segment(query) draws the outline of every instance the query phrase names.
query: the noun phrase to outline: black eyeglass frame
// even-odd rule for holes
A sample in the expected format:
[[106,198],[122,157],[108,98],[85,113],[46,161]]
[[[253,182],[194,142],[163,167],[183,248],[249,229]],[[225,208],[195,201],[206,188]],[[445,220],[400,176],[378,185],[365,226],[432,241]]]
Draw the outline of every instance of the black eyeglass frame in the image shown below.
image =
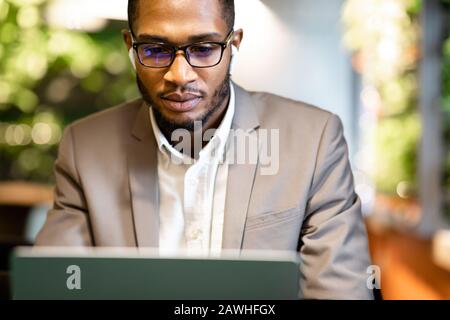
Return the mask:
[[[139,63],[143,66],[147,68],[161,69],[170,67],[173,63],[176,57],[176,53],[181,50],[184,54],[184,56],[189,65],[194,68],[209,68],[214,67],[221,63],[225,49],[227,48],[234,34],[233,28],[229,33],[226,38],[223,42],[207,41],[198,42],[183,46],[178,47],[167,43],[159,42],[135,42],[133,41],[132,46],[135,51],[138,58]],[[191,64],[190,60],[189,55],[187,51],[189,47],[203,44],[213,44],[221,46],[221,53],[220,58],[216,64],[209,66],[196,66]],[[165,66],[158,67],[145,65],[141,60],[138,49],[142,45],[153,45],[161,45],[171,49],[172,51],[172,58],[169,64]],[[132,37],[134,33],[130,30]]]

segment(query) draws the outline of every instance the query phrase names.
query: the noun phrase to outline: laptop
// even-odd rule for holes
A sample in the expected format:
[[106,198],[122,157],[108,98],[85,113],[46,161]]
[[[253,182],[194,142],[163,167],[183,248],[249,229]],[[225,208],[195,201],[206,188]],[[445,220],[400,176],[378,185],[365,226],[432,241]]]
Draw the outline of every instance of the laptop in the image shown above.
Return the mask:
[[298,254],[294,252],[239,251],[225,251],[219,255],[206,257],[189,254],[161,255],[157,249],[119,248],[103,248],[23,247],[15,249],[11,257],[12,299],[63,300],[114,300],[119,299],[150,300],[299,300],[300,262]]

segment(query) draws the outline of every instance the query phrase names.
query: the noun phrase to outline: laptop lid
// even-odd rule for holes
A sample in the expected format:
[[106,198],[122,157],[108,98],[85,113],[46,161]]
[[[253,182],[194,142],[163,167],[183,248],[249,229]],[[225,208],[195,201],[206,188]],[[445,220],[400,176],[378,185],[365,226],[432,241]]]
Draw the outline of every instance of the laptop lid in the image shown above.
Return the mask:
[[11,258],[12,284],[12,299],[120,299],[155,300],[294,300],[299,298],[299,270],[300,260],[298,254],[294,252],[238,251],[225,251],[219,256],[206,257],[191,255],[164,256],[159,254],[157,250],[130,248],[89,248],[36,247],[15,249]]

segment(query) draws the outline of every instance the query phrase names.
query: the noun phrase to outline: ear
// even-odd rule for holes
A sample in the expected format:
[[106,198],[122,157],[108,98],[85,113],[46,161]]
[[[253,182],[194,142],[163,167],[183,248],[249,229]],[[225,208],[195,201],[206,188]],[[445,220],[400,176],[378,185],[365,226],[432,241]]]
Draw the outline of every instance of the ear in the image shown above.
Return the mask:
[[239,49],[239,48],[243,39],[244,32],[243,29],[239,29],[235,31],[234,32],[233,39],[231,43],[232,43],[233,46],[237,48],[235,49]]
[[133,41],[132,38],[131,32],[127,29],[122,29],[121,31],[123,38],[124,41],[126,46],[128,51],[132,46]]
[[132,36],[130,31],[126,29],[122,29],[122,33],[123,39],[127,48],[130,61],[134,70],[136,70],[136,59],[132,45],[133,41],[132,40]]
[[238,54],[240,44],[242,39],[243,33],[241,29],[237,31],[237,33],[233,39],[233,41],[231,43],[231,50],[232,48],[230,64],[229,69],[229,75],[232,76],[234,72]]

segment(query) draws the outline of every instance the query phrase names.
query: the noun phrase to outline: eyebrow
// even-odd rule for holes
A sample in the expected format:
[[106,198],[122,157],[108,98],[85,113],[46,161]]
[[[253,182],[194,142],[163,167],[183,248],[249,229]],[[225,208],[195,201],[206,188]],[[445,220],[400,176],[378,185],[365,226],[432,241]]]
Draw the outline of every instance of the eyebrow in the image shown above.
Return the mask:
[[[212,33],[207,33],[196,35],[195,35],[188,37],[188,42],[191,43],[199,42],[204,41],[221,41],[223,37],[221,34],[214,32],[210,32]],[[156,42],[171,43],[168,38],[163,36],[157,35],[144,34],[140,34],[137,38],[138,41],[145,41]]]

